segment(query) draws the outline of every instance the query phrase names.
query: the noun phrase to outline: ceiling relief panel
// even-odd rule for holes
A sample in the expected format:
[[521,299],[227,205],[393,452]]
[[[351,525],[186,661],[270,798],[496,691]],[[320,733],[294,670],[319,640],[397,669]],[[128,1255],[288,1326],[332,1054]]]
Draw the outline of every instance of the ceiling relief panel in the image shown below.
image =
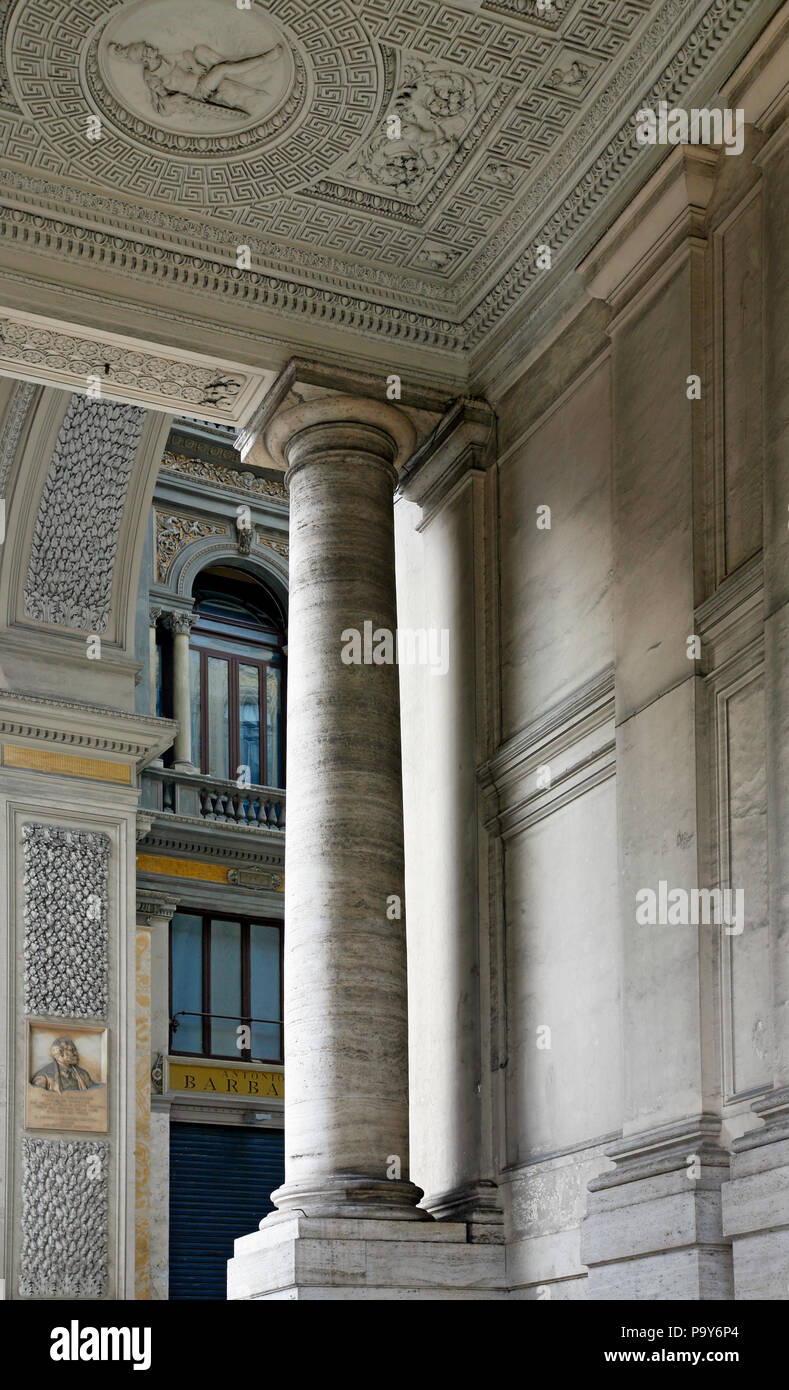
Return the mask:
[[[28,0],[14,9],[8,28],[8,71],[13,94],[64,171],[112,187],[123,187],[139,196],[204,209],[254,203],[263,197],[301,187],[323,173],[365,137],[376,118],[382,94],[380,51],[356,16],[350,0],[271,0],[265,9],[239,10],[225,0],[144,0],[120,6],[112,0]],[[100,133],[91,135],[89,116],[101,118]]]
[[204,0],[140,0],[114,12],[89,51],[99,78],[120,104],[139,118],[138,129],[153,124],[158,130],[186,137],[176,147],[198,149],[197,139],[255,129],[263,139],[274,114],[294,87],[295,69],[294,52],[284,35],[262,12],[243,13],[225,5],[222,12]]
[[[510,313],[544,293],[534,254],[538,242],[550,243],[557,265],[566,264],[595,218],[611,220],[623,185],[651,156],[636,140],[636,111],[646,103],[692,104],[713,62],[728,72],[780,6],[779,0],[558,0],[541,9],[531,0],[253,0],[248,11],[220,0],[0,0],[1,234],[43,256],[90,263],[150,285],[165,284],[195,298],[204,288],[246,308],[265,308],[283,321],[301,320],[434,349],[450,358],[478,352]],[[240,245],[249,247],[249,264],[236,263]]]

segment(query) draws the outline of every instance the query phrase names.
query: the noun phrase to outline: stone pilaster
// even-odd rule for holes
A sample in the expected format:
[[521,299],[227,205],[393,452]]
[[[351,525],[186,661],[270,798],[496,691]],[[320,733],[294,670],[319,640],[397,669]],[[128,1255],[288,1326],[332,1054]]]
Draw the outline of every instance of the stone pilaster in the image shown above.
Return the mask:
[[[615,313],[611,323],[614,430],[616,740],[624,1078],[623,1139],[606,1151],[616,1167],[591,1183],[582,1236],[582,1259],[589,1269],[589,1297],[607,1299],[647,1298],[716,1299],[731,1297],[731,1252],[722,1233],[720,1184],[728,1174],[728,1156],[721,1142],[720,1077],[715,1055],[716,984],[722,925],[642,924],[636,915],[642,889],[658,894],[660,881],[685,892],[712,886],[707,719],[702,660],[689,640],[696,633],[694,611],[706,594],[703,491],[706,414],[711,393],[706,353],[706,210],[713,191],[718,155],[705,147],[686,147],[671,154],[582,267],[590,293],[607,301]],[[700,400],[686,394],[692,375],[703,383]]]
[[149,611],[149,684],[150,688],[149,711],[151,715],[156,715],[156,677],[157,655],[157,624],[162,615],[163,611],[161,607],[151,607]]
[[136,1015],[135,1244],[135,1300],[167,1297],[161,1290],[161,1278],[152,1279],[152,1270],[159,1272],[167,1267],[168,1223],[151,1219],[152,1188],[168,1190],[169,1181],[169,1144],[165,1145],[163,1166],[161,1144],[152,1145],[151,1087],[152,1049],[152,1009],[154,989],[159,996],[168,989],[167,936],[169,924],[178,904],[156,893],[137,899],[136,957]]
[[787,103],[786,62],[776,80],[783,83],[784,120],[756,157],[764,179],[764,277],[769,290],[764,296],[765,426],[764,537],[764,623],[770,968],[772,986],[773,1090],[757,1099],[751,1108],[762,1124],[733,1142],[731,1180],[723,1187],[723,1226],[733,1244],[735,1297],[747,1300],[785,1300],[789,1294],[789,525],[789,346],[785,327],[789,318],[789,248],[785,234],[789,209],[789,120]]
[[[137,1115],[137,1048],[135,1010],[137,975],[134,890],[138,772],[172,740],[171,723],[90,704],[0,692],[0,814],[6,830],[1,847],[3,881],[10,887],[0,915],[4,957],[12,964],[9,997],[13,1002],[2,1060],[12,1082],[5,1103],[10,1150],[24,1166],[9,1188],[8,1221],[13,1260],[7,1272],[11,1296],[129,1298],[135,1291],[135,1198],[132,1153]],[[67,1110],[53,1116],[58,1122],[44,1140],[38,1136],[29,1107],[28,1037],[31,1023],[73,1035],[78,1050],[90,1043],[83,1026],[88,1022],[102,1034],[103,1059],[94,1052],[89,1066],[104,1074],[106,1116],[93,1115],[90,1129],[79,1129]],[[84,1163],[98,1159],[97,1185],[86,1184]],[[49,969],[41,971],[44,948],[52,956]],[[60,1160],[64,1161],[64,1185],[56,1178]],[[45,1201],[54,1181],[60,1195]]]
[[494,880],[499,849],[485,827],[491,812],[476,775],[499,745],[497,556],[496,417],[485,400],[457,400],[409,463],[401,479],[396,514],[400,558],[411,581],[405,586],[410,608],[399,616],[407,626],[446,638],[446,671],[414,663],[401,669],[406,807],[419,812],[406,820],[406,884],[409,906],[409,1032],[418,1061],[411,1074],[413,1109],[420,1122],[412,1128],[412,1160],[426,1189],[425,1206],[436,1218],[465,1221],[474,1240],[503,1239],[503,1220],[495,1177],[503,1127],[498,1105],[501,1080],[494,1020],[501,980],[497,971]]

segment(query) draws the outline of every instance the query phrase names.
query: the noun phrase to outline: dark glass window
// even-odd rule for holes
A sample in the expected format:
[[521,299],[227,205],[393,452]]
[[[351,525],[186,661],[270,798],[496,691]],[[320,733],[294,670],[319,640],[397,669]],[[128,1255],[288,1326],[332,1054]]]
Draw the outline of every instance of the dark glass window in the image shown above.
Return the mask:
[[235,781],[242,777],[249,784],[281,788],[285,783],[285,637],[284,616],[275,598],[259,584],[242,573],[217,569],[204,571],[195,590],[196,621],[191,638],[192,759],[204,774]]
[[[275,1062],[282,1062],[282,923],[178,911],[173,917],[170,932],[170,1049],[173,1054]],[[238,1047],[240,1025],[248,1027],[247,1046]]]

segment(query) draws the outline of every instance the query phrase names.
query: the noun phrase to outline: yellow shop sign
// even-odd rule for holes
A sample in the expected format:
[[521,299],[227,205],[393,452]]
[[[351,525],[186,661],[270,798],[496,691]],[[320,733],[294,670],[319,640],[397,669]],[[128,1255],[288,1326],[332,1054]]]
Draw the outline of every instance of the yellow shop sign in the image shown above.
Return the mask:
[[228,1068],[177,1063],[171,1062],[169,1066],[169,1089],[174,1090],[209,1094],[282,1099],[284,1095],[284,1075],[280,1072],[261,1072],[246,1068]]

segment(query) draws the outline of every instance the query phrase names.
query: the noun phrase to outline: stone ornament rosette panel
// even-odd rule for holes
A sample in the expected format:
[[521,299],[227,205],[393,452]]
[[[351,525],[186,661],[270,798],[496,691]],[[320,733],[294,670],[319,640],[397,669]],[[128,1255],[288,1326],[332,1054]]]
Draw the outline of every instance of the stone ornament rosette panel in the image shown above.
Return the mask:
[[33,1298],[106,1297],[108,1284],[108,1181],[109,1147],[107,1141],[65,1141],[22,1137],[22,1240],[19,1286],[21,1295]]
[[46,1017],[106,1019],[108,1010],[108,881],[110,838],[105,832],[79,831],[39,824],[27,824],[22,831],[24,854],[24,965],[26,1014]]
[[74,395],[71,399],[56,442],[35,525],[24,598],[25,617],[96,633],[105,632],[109,625],[113,571],[126,492],[146,415],[139,407]]

